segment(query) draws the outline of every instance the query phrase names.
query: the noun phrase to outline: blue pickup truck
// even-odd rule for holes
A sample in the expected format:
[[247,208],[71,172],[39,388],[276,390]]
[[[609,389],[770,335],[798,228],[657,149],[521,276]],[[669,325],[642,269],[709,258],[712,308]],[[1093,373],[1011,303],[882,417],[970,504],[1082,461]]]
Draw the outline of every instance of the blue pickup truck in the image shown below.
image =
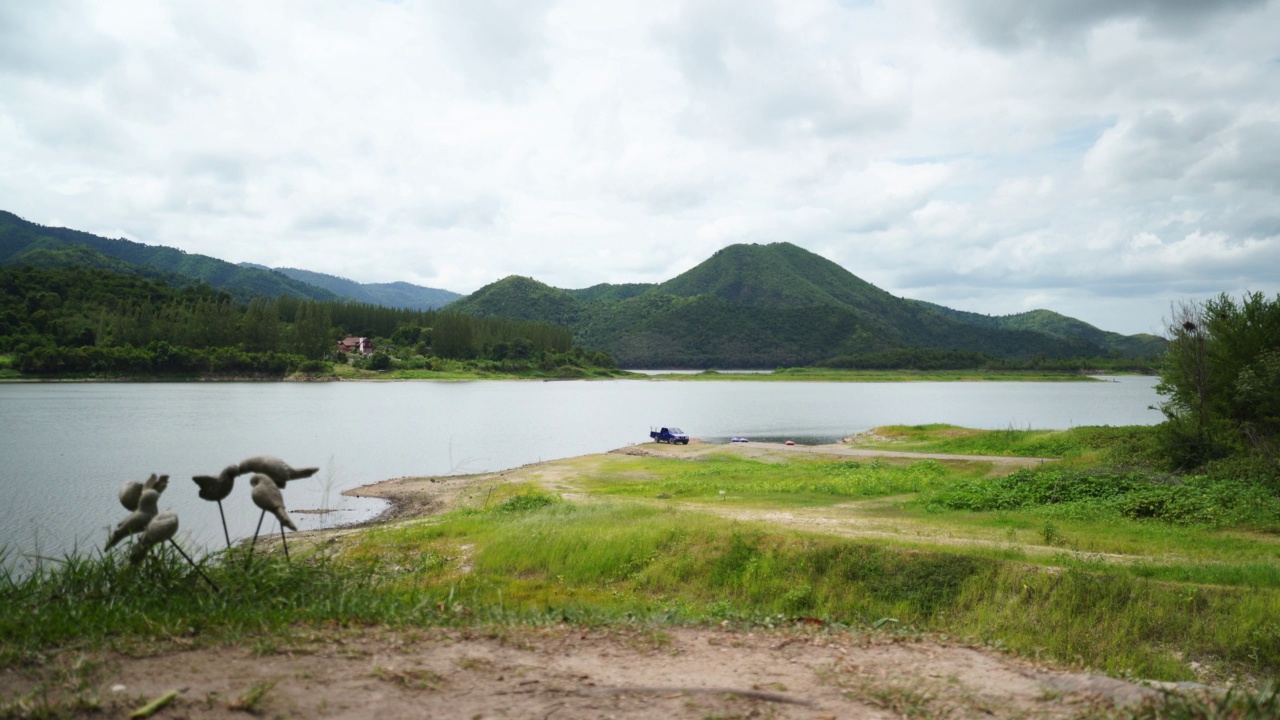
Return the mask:
[[651,428],[649,435],[656,442],[666,442],[670,444],[682,444],[687,445],[689,442],[689,436],[679,428],[675,427],[663,427],[659,428]]

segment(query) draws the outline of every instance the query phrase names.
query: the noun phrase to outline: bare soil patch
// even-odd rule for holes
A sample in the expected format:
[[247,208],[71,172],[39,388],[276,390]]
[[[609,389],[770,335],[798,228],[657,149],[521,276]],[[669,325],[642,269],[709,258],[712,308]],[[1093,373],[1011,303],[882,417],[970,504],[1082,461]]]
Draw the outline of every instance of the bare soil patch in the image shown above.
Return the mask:
[[[329,632],[301,629],[289,641],[255,651],[242,646],[169,649],[142,657],[114,654],[60,659],[44,669],[0,671],[0,688],[10,703],[53,681],[70,663],[96,668],[81,677],[80,700],[99,703],[109,716],[121,716],[172,690],[178,695],[154,717],[244,718],[247,712],[264,717],[364,718],[822,718],[971,717],[1070,718],[1105,705],[1134,703],[1156,691],[1111,679],[1056,672],[986,650],[952,644],[871,634],[814,630],[743,631],[719,628],[595,629],[563,627],[460,630]],[[55,689],[55,694],[77,695],[69,689]]]

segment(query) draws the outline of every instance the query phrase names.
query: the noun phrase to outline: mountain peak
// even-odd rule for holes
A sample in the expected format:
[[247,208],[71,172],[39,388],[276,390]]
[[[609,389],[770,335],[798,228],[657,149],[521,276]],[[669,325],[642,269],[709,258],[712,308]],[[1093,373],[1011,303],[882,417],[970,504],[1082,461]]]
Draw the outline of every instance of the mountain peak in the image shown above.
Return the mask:
[[681,297],[708,295],[727,301],[766,307],[845,306],[870,302],[881,303],[893,299],[891,295],[862,280],[834,262],[789,242],[777,242],[766,244],[737,244],[726,246],[692,269],[658,286],[658,291]]

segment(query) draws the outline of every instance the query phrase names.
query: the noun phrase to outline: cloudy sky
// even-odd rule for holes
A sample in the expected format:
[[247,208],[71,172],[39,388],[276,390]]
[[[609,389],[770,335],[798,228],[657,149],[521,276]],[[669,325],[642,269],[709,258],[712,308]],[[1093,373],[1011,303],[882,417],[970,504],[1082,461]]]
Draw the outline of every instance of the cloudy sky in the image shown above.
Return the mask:
[[665,280],[732,243],[790,241],[820,254],[893,293],[993,315],[1046,307],[1124,333],[1158,331],[1171,302],[1229,292],[1280,292],[1280,0],[781,0],[567,1],[549,0],[299,0],[191,2],[45,0],[0,3],[0,207],[30,220],[240,261],[305,268],[372,282],[403,280],[465,293],[509,274],[527,275],[560,287]]

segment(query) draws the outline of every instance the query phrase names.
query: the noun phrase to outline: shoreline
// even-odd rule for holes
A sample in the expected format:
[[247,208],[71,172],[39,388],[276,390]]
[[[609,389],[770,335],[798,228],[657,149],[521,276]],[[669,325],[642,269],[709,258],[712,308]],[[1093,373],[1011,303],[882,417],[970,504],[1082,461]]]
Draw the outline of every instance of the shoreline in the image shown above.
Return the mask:
[[630,373],[606,376],[588,375],[569,377],[468,374],[452,373],[437,377],[416,374],[404,375],[345,377],[334,375],[316,376],[296,375],[283,377],[223,376],[184,377],[174,376],[68,377],[1,377],[0,384],[117,383],[183,384],[188,383],[242,383],[421,382],[524,381],[559,382],[626,380],[653,382],[732,382],[857,383],[964,382],[1017,382],[1040,383],[1079,382],[1109,382],[1107,378],[1126,377],[1141,378],[1159,376],[1139,373],[1029,373],[1021,371],[855,371],[816,372],[724,373],[714,372]]
[[[816,445],[788,445],[771,442],[733,443],[712,443],[694,437],[688,446],[677,447],[656,443],[642,443],[624,446],[606,451],[537,462],[485,473],[437,476],[405,476],[372,482],[342,491],[344,497],[384,499],[389,505],[376,516],[356,523],[335,527],[330,530],[347,530],[428,517],[449,511],[467,491],[492,483],[491,490],[501,484],[531,482],[524,476],[537,470],[578,465],[614,455],[625,455],[694,460],[718,453],[730,453],[752,457],[783,459],[788,455],[823,456],[830,458],[884,458],[894,460],[931,460],[965,462],[984,462],[1012,470],[1059,462],[1060,458],[975,455],[903,451],[878,448],[859,448],[845,442]],[[563,473],[551,473],[553,486],[562,479]],[[559,488],[552,486],[547,490],[563,495]]]

